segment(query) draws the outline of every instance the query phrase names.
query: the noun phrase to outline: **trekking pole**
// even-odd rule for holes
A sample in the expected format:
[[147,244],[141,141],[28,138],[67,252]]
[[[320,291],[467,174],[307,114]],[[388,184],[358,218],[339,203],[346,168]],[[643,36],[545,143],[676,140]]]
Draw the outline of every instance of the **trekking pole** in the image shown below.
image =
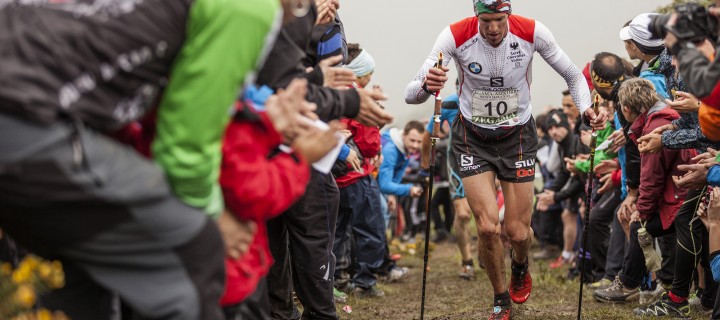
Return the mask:
[[[589,222],[589,218],[591,207],[593,185],[594,173],[594,161],[597,138],[597,132],[593,127],[592,132],[592,136],[590,144],[590,154],[589,161],[590,165],[588,175],[587,189],[586,192],[585,216],[582,237],[582,246],[583,256],[580,262],[580,284],[577,320],[581,320],[582,309],[583,289],[587,251],[587,233]],[[594,95],[593,109],[597,117],[599,110],[599,95]]]
[[[426,285],[428,266],[430,230],[430,213],[433,184],[435,170],[436,146],[436,142],[438,138],[438,133],[440,129],[440,118],[441,114],[442,100],[439,96],[440,89],[435,92],[435,101],[433,121],[433,131],[431,135],[431,150],[429,160],[429,177],[426,177],[427,181],[426,198],[427,202],[426,211],[425,241],[424,256],[424,261],[422,285],[421,315],[420,319],[424,320],[425,301]],[[442,69],[443,53],[439,52],[437,64],[436,63],[435,68]]]

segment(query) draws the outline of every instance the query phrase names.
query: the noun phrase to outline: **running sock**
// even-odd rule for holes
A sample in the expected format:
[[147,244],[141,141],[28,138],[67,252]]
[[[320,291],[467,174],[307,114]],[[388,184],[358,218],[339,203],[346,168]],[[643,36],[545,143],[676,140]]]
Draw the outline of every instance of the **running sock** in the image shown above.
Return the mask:
[[565,260],[570,260],[572,258],[573,254],[573,253],[569,251],[563,250],[561,254],[562,258]]
[[671,291],[668,294],[669,297],[671,301],[677,304],[681,304],[685,302],[689,298],[685,297],[680,297],[676,295]]
[[495,304],[495,306],[506,306],[512,304],[511,299],[508,291],[506,291],[500,294],[495,294],[494,298]]
[[473,266],[473,260],[472,259],[465,261],[464,259],[462,262],[462,266]]

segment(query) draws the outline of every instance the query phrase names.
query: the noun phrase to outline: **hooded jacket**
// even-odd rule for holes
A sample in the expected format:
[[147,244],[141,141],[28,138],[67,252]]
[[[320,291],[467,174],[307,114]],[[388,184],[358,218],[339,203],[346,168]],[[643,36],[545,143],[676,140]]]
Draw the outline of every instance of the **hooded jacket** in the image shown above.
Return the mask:
[[386,141],[383,145],[382,153],[384,159],[379,170],[378,181],[381,192],[386,194],[390,194],[398,196],[409,196],[412,184],[401,184],[402,179],[409,162],[409,158],[406,153],[402,137],[402,130],[396,128],[392,128],[383,134],[383,140]]
[[[685,173],[677,169],[678,165],[691,163],[691,159],[698,154],[692,149],[664,149],[660,152],[641,154],[640,167],[641,165],[639,192],[637,203],[637,209],[643,221],[649,219],[654,215],[659,214],[662,222],[663,228],[667,229],[673,222],[677,213],[687,194],[687,190],[678,188],[672,180],[672,176],[681,176]],[[679,114],[662,102],[659,102],[648,111],[640,115],[631,126],[629,134],[635,145],[639,138],[651,132],[656,128],[670,123],[674,120],[679,118]]]
[[224,306],[237,304],[253,293],[260,279],[266,275],[273,261],[269,248],[265,221],[281,214],[303,195],[310,176],[309,166],[299,155],[280,152],[278,148],[282,141],[281,135],[275,131],[266,113],[257,113],[239,104],[239,111],[227,129],[223,146],[223,155],[220,180],[226,206],[239,219],[254,221],[258,227],[247,253],[236,260],[225,258],[226,278],[226,289],[220,303]]
[[375,170],[374,166],[370,164],[371,159],[378,155],[381,149],[381,141],[378,127],[365,126],[354,120],[345,118],[340,121],[346,125],[347,129],[351,132],[351,137],[348,142],[347,145],[357,153],[362,163],[362,172],[353,171],[351,165],[344,161],[340,161],[344,164],[347,169],[345,174],[336,178],[337,185],[341,188],[352,184],[356,182],[361,178],[369,175]]

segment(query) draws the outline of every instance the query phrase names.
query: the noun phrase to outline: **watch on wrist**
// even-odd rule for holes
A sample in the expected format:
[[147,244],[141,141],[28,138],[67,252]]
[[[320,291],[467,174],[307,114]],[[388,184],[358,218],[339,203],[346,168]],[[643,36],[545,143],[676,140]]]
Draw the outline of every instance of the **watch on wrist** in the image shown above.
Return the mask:
[[423,91],[424,91],[429,94],[433,94],[433,92],[429,90],[426,83],[423,83],[422,87]]

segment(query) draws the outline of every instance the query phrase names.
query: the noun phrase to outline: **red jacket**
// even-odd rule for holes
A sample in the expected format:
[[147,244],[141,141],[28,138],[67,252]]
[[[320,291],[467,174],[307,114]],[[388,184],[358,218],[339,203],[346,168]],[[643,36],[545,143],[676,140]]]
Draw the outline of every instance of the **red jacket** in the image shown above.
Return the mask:
[[370,164],[370,160],[379,154],[381,147],[381,139],[378,127],[365,126],[354,120],[345,118],[341,120],[346,126],[351,133],[352,137],[349,143],[352,149],[359,153],[363,160],[362,168],[363,172],[354,171],[348,163],[349,172],[343,176],[335,178],[339,188],[348,186],[356,182],[361,178],[370,175],[375,168]]
[[237,304],[253,293],[259,280],[266,275],[273,262],[269,249],[265,224],[266,220],[276,217],[291,206],[304,192],[310,176],[309,167],[299,155],[281,152],[277,150],[282,140],[281,135],[275,131],[265,113],[257,113],[239,105],[238,114],[228,127],[224,139],[220,181],[226,206],[234,215],[241,219],[256,221],[257,231],[248,252],[235,261],[226,257],[226,291],[220,303],[224,306]]
[[[687,194],[687,190],[678,188],[672,180],[673,175],[682,176],[684,172],[677,170],[678,165],[691,163],[691,159],[698,154],[692,149],[671,149],[663,148],[661,152],[655,153],[641,153],[641,167],[639,193],[637,204],[637,209],[643,220],[648,220],[651,216],[659,213],[664,230],[668,228],[673,222],[677,213]],[[674,110],[663,104],[658,103],[649,111],[640,115],[631,126],[630,133],[631,138],[637,145],[637,139],[651,132],[656,128],[670,123],[671,121],[679,118],[679,114]]]

